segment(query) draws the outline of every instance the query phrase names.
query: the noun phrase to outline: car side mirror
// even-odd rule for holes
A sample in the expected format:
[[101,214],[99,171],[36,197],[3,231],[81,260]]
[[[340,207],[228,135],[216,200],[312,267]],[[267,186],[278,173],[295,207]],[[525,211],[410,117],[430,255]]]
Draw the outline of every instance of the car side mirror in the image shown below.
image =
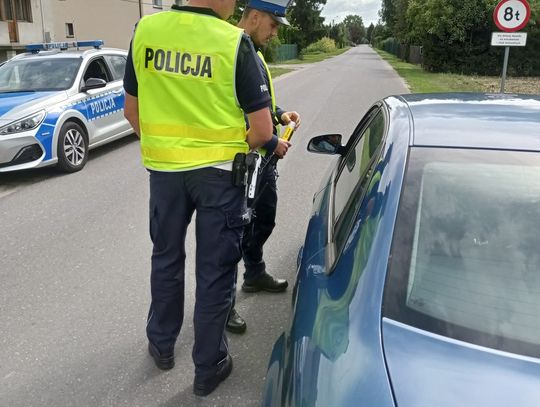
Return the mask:
[[82,93],[92,89],[96,89],[105,87],[107,83],[106,82],[105,80],[97,78],[90,78],[85,81],[85,83],[81,89]]
[[306,149],[310,152],[329,155],[338,154],[342,155],[344,151],[344,146],[341,145],[342,135],[338,134],[329,134],[315,137],[310,140]]

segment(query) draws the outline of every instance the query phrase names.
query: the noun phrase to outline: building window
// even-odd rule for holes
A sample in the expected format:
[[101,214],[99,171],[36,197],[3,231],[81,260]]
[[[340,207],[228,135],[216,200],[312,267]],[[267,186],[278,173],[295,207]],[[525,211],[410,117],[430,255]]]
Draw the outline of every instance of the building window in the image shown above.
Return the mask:
[[153,7],[156,8],[162,8],[162,0],[153,0]]
[[31,4],[31,0],[3,0],[0,4],[0,19],[5,20],[12,21],[16,19],[17,21],[32,22]]
[[66,37],[69,38],[73,38],[74,36],[74,30],[73,23],[67,23],[65,24],[66,28]]

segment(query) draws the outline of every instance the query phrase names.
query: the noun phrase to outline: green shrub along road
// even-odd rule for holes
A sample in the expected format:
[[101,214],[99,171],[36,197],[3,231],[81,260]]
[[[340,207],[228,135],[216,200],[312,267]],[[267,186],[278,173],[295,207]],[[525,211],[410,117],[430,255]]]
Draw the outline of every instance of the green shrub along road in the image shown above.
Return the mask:
[[[449,92],[484,92],[495,93],[500,91],[500,77],[486,76],[472,76],[456,74],[440,73],[434,73],[423,70],[421,66],[408,63],[401,60],[395,56],[382,50],[373,48],[377,53],[393,67],[406,82],[411,92],[416,93]],[[505,92],[535,94],[540,94],[540,77],[511,77],[506,80]]]

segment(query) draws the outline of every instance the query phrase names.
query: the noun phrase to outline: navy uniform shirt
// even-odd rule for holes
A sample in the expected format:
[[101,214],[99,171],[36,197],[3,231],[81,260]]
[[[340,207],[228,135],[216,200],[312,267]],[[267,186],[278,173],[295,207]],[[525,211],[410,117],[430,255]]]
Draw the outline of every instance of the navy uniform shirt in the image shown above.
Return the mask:
[[[271,155],[274,151],[278,144],[278,137],[276,125],[279,124],[285,124],[281,122],[281,115],[286,112],[276,104],[275,111],[276,112],[272,112],[273,124],[273,135],[271,140],[266,143],[263,147],[267,152],[267,156]],[[268,76],[264,63],[260,57],[258,57],[259,68],[263,74],[263,78],[270,93],[270,79]],[[274,116],[279,122],[278,124],[274,120]],[[259,50],[262,54],[262,50],[258,47],[258,52]]]
[[[249,37],[244,33],[239,47],[237,59],[236,74],[236,91],[238,100],[242,109],[246,114],[255,112],[266,107],[271,108],[271,99],[263,75],[261,71],[259,62],[260,60]],[[132,58],[131,44],[130,46],[124,78],[124,88],[127,94],[138,97],[138,85]],[[210,15],[220,18],[213,10],[206,8],[173,5],[172,9]]]

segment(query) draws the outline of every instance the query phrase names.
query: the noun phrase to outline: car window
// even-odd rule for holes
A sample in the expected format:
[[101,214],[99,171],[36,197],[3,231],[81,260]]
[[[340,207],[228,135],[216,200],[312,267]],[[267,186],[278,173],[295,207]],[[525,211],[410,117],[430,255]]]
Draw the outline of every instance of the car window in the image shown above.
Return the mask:
[[104,60],[101,58],[96,58],[90,62],[85,71],[83,78],[84,81],[86,81],[90,78],[102,79],[108,82],[112,81],[111,75],[109,73]]
[[385,128],[385,121],[383,113],[380,109],[373,118],[362,131],[360,135],[350,147],[349,151],[343,160],[343,167],[340,172],[335,183],[334,206],[334,222],[339,223],[341,217],[350,200],[357,199],[358,192],[357,188],[365,177],[368,169],[371,164],[376,152],[382,141]]
[[393,241],[384,304],[385,316],[434,333],[492,348],[536,357],[540,356],[540,240],[540,155],[536,153],[499,151],[465,150],[416,148],[411,150]]
[[126,57],[119,55],[107,55],[105,57],[111,69],[113,76],[114,80],[118,80],[123,79],[126,65]]
[[80,59],[70,58],[62,58],[40,59],[34,59],[9,61],[0,67],[0,93],[28,91],[53,91],[69,89],[73,84],[80,65]]

